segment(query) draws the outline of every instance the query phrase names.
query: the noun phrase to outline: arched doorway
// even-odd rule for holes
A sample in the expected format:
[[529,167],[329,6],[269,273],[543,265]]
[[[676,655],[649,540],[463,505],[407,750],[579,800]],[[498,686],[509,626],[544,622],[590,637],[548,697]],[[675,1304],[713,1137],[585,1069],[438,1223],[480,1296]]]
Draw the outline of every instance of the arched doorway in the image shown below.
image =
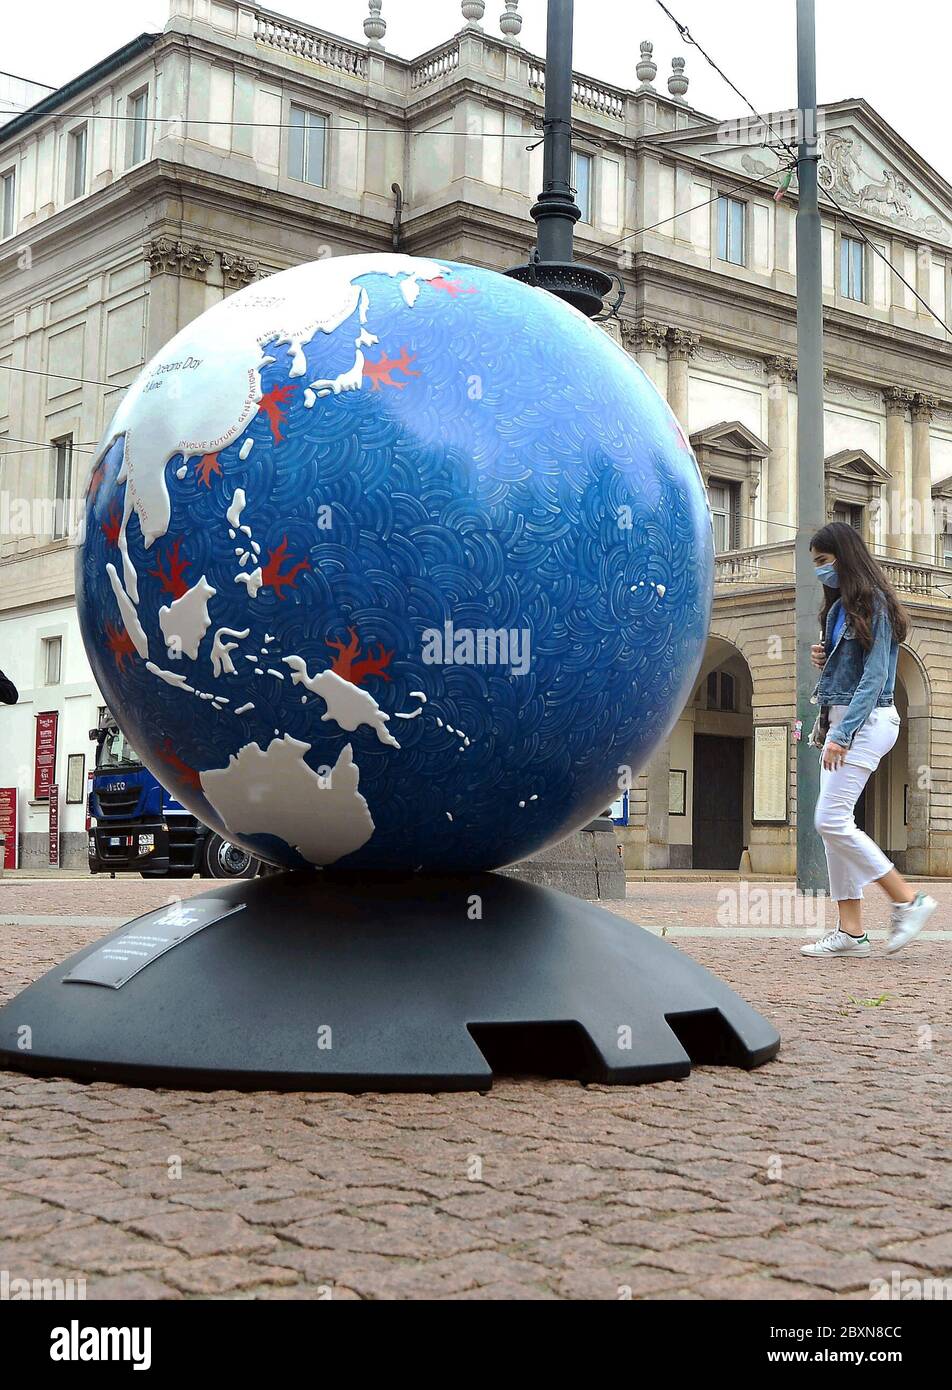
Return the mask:
[[[672,774],[680,772],[676,760],[679,745],[685,762],[690,747],[690,770],[685,769],[685,781],[690,783],[690,814],[680,818],[671,813],[669,824],[673,848],[675,837],[690,838],[692,868],[738,870],[742,853],[750,838],[753,728],[751,671],[741,650],[723,638],[710,638],[694,695],[680,722],[682,734],[678,745],[672,735]],[[678,782],[672,785],[673,805],[678,805]]]
[[870,779],[856,808],[856,823],[871,836],[903,873],[927,872],[928,866],[930,697],[928,679],[919,658],[907,646],[901,646],[897,663],[895,703],[902,721],[897,742]]

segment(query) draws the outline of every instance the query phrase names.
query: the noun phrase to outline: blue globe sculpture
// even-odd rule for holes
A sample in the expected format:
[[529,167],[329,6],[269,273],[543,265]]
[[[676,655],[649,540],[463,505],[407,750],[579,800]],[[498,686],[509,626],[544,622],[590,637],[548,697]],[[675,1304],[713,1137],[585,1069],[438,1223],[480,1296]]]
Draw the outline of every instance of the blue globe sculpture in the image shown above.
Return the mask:
[[170,341],[130,388],[96,451],[77,561],[77,596],[83,636],[99,688],[147,767],[201,821],[270,862],[284,866],[445,872],[496,868],[542,849],[603,812],[671,730],[696,680],[708,632],[713,582],[712,524],[700,472],[682,429],[645,373],[601,329],[550,295],[488,270],[437,260],[374,253],[306,264],[250,286],[209,310]]

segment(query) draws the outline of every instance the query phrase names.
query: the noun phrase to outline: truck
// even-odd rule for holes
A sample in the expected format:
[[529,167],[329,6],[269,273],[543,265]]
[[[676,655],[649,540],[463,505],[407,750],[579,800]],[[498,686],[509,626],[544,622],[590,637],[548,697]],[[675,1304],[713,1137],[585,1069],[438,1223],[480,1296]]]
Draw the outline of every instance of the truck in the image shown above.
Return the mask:
[[214,878],[252,878],[264,867],[250,853],[207,827],[178,802],[145,767],[111,713],[107,709],[101,714],[98,728],[89,731],[89,738],[97,745],[87,809],[88,858],[90,873],[138,872],[142,877],[189,878],[196,874]]

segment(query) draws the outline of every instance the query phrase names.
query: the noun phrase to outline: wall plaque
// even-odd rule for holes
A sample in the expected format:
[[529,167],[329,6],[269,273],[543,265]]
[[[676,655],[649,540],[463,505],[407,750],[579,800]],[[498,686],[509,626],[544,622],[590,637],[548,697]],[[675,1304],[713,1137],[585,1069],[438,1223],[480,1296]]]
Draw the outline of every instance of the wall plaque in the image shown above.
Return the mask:
[[788,815],[788,726],[784,723],[755,725],[754,732],[753,803],[752,818],[753,822],[786,823]]
[[245,904],[233,905],[224,899],[207,899],[202,897],[165,907],[135,920],[117,935],[110,939],[88,955],[63,977],[63,982],[92,984],[117,989],[166,952],[190,938],[206,927],[242,910]]

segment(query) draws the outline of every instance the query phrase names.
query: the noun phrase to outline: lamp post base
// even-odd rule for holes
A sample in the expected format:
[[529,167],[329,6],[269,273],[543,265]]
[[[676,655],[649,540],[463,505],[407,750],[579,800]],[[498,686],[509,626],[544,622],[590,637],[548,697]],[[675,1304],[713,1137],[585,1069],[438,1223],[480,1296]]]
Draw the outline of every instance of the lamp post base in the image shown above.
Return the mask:
[[612,276],[596,268],[573,262],[546,261],[540,260],[506,270],[507,275],[524,283],[544,289],[569,303],[591,319],[603,311],[605,297],[612,288],[615,282]]
[[494,1074],[526,1072],[603,1083],[626,1084],[684,1078],[695,1063],[756,1067],[776,1055],[781,1041],[773,1027],[709,972],[670,944],[591,903],[497,874],[367,881],[328,874],[282,874],[226,884],[141,918],[56,967],[0,1010],[0,1067],[80,1079],[206,1089],[430,1091],[490,1088]]

